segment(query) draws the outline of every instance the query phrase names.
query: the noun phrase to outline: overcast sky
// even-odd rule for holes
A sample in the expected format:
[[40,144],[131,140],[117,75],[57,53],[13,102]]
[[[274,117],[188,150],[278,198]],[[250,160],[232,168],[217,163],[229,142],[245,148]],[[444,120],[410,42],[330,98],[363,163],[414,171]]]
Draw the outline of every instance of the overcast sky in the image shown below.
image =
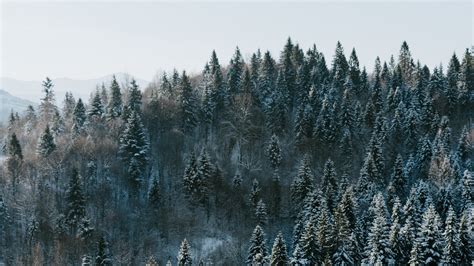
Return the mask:
[[1,76],[25,80],[42,80],[46,75],[54,78],[65,77],[80,79],[94,78],[117,72],[125,72],[150,81],[158,71],[175,68],[192,72],[200,71],[214,48],[222,64],[227,64],[237,45],[246,57],[259,48],[270,51],[276,58],[289,35],[306,50],[314,43],[330,63],[337,40],[341,41],[347,55],[354,46],[361,62],[372,72],[374,59],[378,55],[384,60],[388,60],[391,54],[397,55],[403,39],[407,41],[414,57],[431,67],[443,61],[445,65],[454,51],[460,54],[473,43],[473,9],[471,1],[449,1],[434,3],[423,2],[411,3],[406,1],[385,3],[365,2],[322,2],[276,3],[266,2],[202,3],[180,2],[104,2],[100,3],[84,2],[68,3],[55,1],[42,3],[26,2],[1,2]]

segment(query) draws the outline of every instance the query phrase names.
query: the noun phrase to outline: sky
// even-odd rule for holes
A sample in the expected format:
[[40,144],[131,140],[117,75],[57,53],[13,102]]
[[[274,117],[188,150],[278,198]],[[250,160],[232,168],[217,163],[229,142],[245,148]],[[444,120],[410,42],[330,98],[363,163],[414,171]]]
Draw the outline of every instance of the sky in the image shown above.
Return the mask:
[[473,44],[473,5],[471,1],[413,2],[363,2],[359,1],[273,2],[196,2],[182,1],[174,2],[106,1],[101,2],[81,1],[72,3],[60,1],[39,2],[31,1],[0,1],[1,15],[0,53],[1,61],[0,76],[24,80],[40,80],[47,76],[55,78],[91,79],[118,72],[125,72],[142,79],[151,80],[158,73],[175,68],[193,73],[199,73],[215,48],[222,65],[228,63],[237,45],[247,59],[256,49],[269,50],[276,59],[289,36],[305,50],[314,44],[325,54],[327,62],[331,61],[337,41],[341,41],[347,57],[354,46],[361,62],[371,72],[376,55],[387,61],[393,53],[397,57],[402,41],[406,40],[414,57],[431,68],[442,62],[445,66],[454,51],[460,55]]

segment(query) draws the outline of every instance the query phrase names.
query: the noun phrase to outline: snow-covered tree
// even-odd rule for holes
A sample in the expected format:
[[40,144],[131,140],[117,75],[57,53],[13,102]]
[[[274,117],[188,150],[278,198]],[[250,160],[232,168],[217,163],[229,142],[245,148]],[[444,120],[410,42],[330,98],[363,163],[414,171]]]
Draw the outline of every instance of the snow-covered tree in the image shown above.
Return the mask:
[[258,225],[257,225],[254,230],[251,237],[250,242],[250,246],[248,252],[247,260],[246,261],[247,265],[254,265],[253,262],[254,262],[256,258],[261,257],[261,260],[265,260],[266,256],[268,255],[266,246],[265,242],[265,235],[262,228]]
[[192,264],[192,259],[191,255],[190,250],[191,249],[186,238],[181,242],[181,244],[177,259],[177,262],[179,266],[191,266]]
[[281,153],[282,152],[280,146],[278,139],[278,138],[274,133],[271,138],[270,143],[267,149],[267,153],[270,161],[270,163],[273,169],[277,169],[280,166],[282,158]]
[[40,137],[38,141],[37,152],[37,154],[43,157],[48,157],[56,148],[54,137],[51,132],[50,129],[49,125],[47,125],[43,133]]
[[280,232],[279,232],[273,244],[270,261],[270,264],[276,266],[284,266],[288,264],[289,260],[288,256],[287,249],[283,236],[284,235]]

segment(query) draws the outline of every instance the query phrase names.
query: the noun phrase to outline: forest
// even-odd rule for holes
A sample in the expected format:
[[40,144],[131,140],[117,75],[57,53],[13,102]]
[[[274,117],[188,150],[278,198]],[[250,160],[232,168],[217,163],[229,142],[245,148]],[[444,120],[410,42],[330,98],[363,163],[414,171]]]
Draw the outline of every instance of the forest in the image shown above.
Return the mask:
[[471,265],[474,260],[474,120],[474,50],[468,49],[461,55],[452,54],[446,68],[441,64],[431,69],[413,57],[407,43],[403,42],[398,54],[384,60],[377,57],[369,70],[360,65],[355,47],[348,53],[338,41],[333,58],[326,58],[314,45],[306,50],[288,38],[278,56],[259,49],[245,59],[238,47],[228,64],[221,64],[214,50],[200,73],[192,74],[177,70],[165,72],[143,89],[132,78],[127,82],[118,82],[114,77],[108,84],[99,84],[89,99],[75,98],[72,92],[56,100],[53,81],[46,77],[42,85],[43,96],[38,107],[30,106],[25,113],[11,112],[8,123],[0,127],[0,265],[362,265]]

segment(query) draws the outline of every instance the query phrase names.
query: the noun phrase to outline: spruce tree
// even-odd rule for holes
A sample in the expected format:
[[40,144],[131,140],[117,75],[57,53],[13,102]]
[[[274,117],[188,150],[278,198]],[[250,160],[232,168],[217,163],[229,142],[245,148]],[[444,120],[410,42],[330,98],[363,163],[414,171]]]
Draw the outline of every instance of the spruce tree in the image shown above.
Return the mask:
[[432,203],[425,212],[422,219],[422,223],[418,232],[417,240],[416,240],[419,245],[420,249],[420,255],[425,264],[431,265],[434,264],[438,264],[441,262],[442,250],[442,234],[441,229],[440,218],[435,209]]
[[229,93],[233,95],[241,91],[241,82],[242,82],[241,78],[244,70],[244,66],[245,64],[243,60],[242,56],[238,47],[237,46],[233,57],[231,60],[229,65],[229,69],[227,75],[227,81],[229,89]]
[[156,176],[155,176],[152,182],[151,187],[148,194],[148,202],[151,208],[156,210],[157,209],[160,207],[161,195],[161,193],[158,181],[157,180]]
[[81,179],[77,169],[73,167],[71,177],[68,188],[67,193],[66,199],[68,204],[66,212],[66,221],[71,227],[74,233],[81,221],[85,218],[86,214],[85,205],[85,197],[83,191]]
[[375,205],[377,206],[374,213],[375,217],[371,223],[370,228],[368,234],[367,246],[366,251],[366,262],[372,265],[384,265],[389,263],[392,258],[392,255],[390,251],[389,234],[389,226],[384,209],[385,207],[385,202],[380,192],[378,195],[374,196]]
[[287,248],[282,234],[280,231],[274,241],[271,253],[270,264],[273,266],[285,266],[288,264],[289,260],[287,252]]
[[98,244],[97,253],[95,261],[95,265],[98,266],[106,266],[113,265],[111,256],[109,252],[109,246],[104,236],[103,236],[99,238]]
[[39,106],[39,111],[41,119],[45,122],[48,123],[50,122],[54,115],[57,110],[57,108],[55,104],[55,96],[54,91],[53,89],[54,85],[52,81],[49,77],[46,77],[46,78],[42,83],[44,95]]
[[81,98],[79,98],[73,112],[73,132],[76,134],[80,134],[83,130],[84,125],[86,121],[86,110]]
[[318,242],[317,235],[317,230],[315,226],[315,219],[313,218],[306,223],[304,230],[304,232],[302,235],[298,245],[301,247],[301,251],[303,256],[304,264],[315,265],[322,260],[321,252],[321,248]]
[[257,225],[254,230],[251,237],[250,242],[250,246],[249,246],[247,259],[246,261],[247,265],[254,265],[253,263],[256,259],[260,257],[264,259],[268,255],[266,246],[265,242],[265,235],[262,228],[258,225]]
[[128,174],[131,185],[136,189],[139,187],[145,169],[148,163],[149,158],[148,157],[149,146],[147,134],[141,120],[139,113],[132,111],[129,116],[125,128],[120,137],[119,146],[119,154],[126,167],[128,167]]
[[267,152],[270,162],[271,165],[273,169],[277,169],[280,166],[282,158],[281,153],[282,152],[280,146],[279,141],[276,135],[274,134],[273,134],[270,141],[270,144],[268,145]]
[[325,164],[324,166],[323,175],[321,181],[321,185],[326,198],[328,207],[331,211],[333,207],[334,207],[336,198],[337,187],[337,183],[336,176],[337,176],[334,164],[332,160],[328,159]]
[[261,189],[259,183],[257,179],[254,179],[252,183],[252,185],[250,193],[250,202],[254,208],[256,208],[261,198],[259,197],[261,197],[260,192],[261,194]]
[[187,239],[186,238],[182,241],[177,259],[178,260],[177,262],[179,266],[191,266],[192,264],[192,259],[190,251],[190,246],[188,243]]
[[459,223],[458,231],[459,239],[458,245],[460,257],[459,260],[463,265],[468,265],[474,258],[474,244],[472,227],[473,225],[472,209],[467,209],[462,212],[461,217]]
[[54,138],[51,131],[50,130],[49,125],[47,125],[43,133],[38,141],[37,152],[37,154],[41,156],[46,158],[47,157],[56,149],[56,146]]
[[94,121],[94,120],[102,118],[102,117],[104,113],[104,109],[101,96],[98,90],[97,90],[94,95],[88,114],[89,120]]
[[257,224],[263,227],[264,226],[267,224],[268,218],[267,209],[266,205],[263,201],[261,198],[257,204],[255,211],[256,221],[257,219]]
[[310,159],[307,154],[302,160],[297,176],[294,179],[291,186],[291,195],[292,199],[297,206],[301,206],[306,197],[313,188],[313,180],[314,178],[310,166]]
[[181,92],[182,94],[180,98],[181,100],[182,123],[182,127],[185,133],[190,133],[197,124],[197,119],[196,114],[197,108],[195,96],[188,77],[184,71],[183,72],[180,84]]
[[457,228],[456,219],[456,215],[451,205],[447,214],[446,220],[444,225],[445,227],[443,234],[444,242],[443,256],[442,257],[443,265],[459,265],[459,251],[458,246],[460,241]]
[[109,119],[115,119],[121,116],[123,110],[122,95],[120,87],[116,79],[115,75],[114,75],[111,82],[110,89],[110,99],[107,108],[107,114]]

